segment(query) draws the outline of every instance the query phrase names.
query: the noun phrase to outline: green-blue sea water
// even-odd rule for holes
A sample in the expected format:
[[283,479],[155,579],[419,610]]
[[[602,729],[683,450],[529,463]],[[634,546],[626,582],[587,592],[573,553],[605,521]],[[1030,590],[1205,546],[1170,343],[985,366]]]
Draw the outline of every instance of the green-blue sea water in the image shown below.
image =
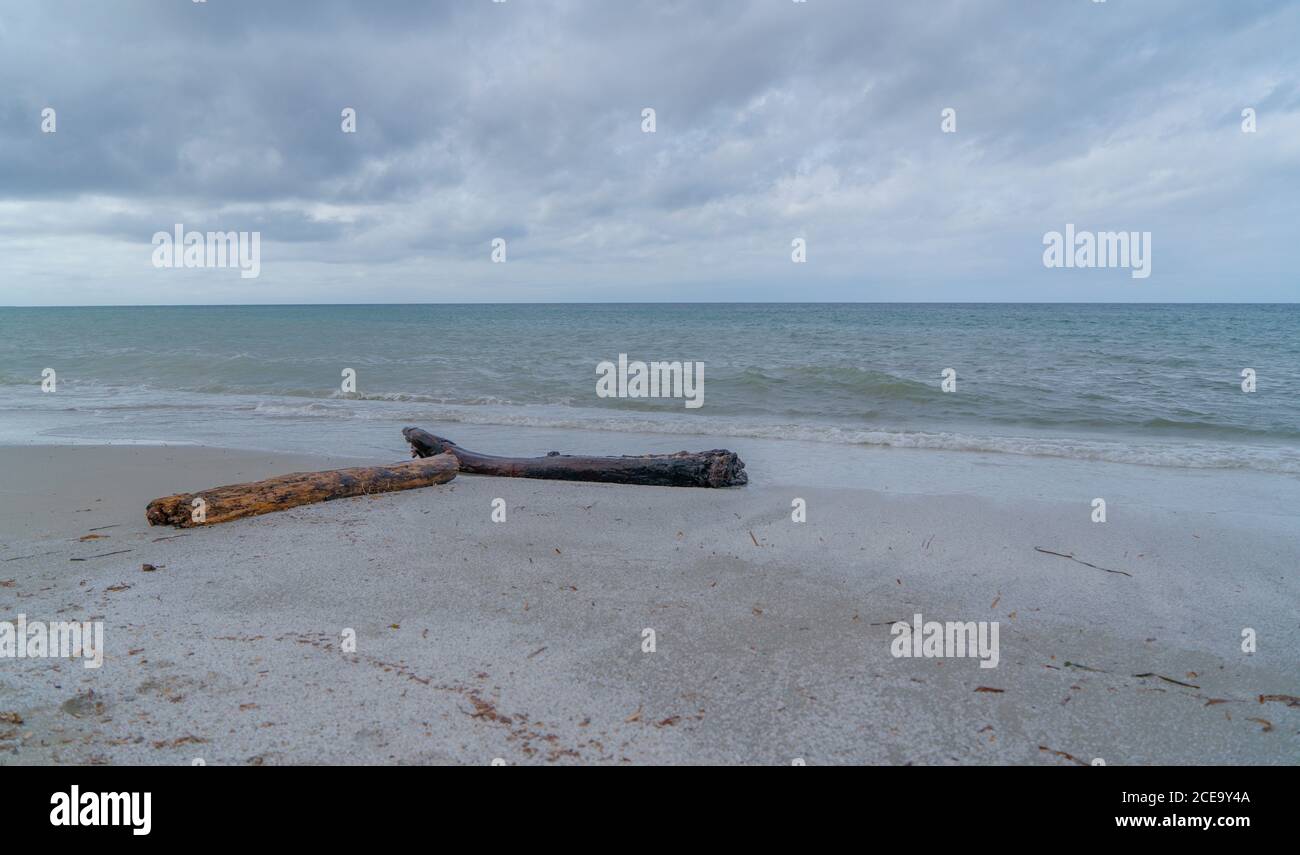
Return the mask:
[[[541,304],[320,306],[0,308],[0,442],[181,442],[298,450],[305,435],[329,436],[329,453],[373,452],[348,446],[349,425],[451,423],[820,442],[1072,457],[1166,466],[1243,468],[1300,473],[1300,305],[882,304]],[[680,399],[598,398],[596,365],[621,354],[632,360],[704,361],[704,406],[689,410]],[[55,369],[56,391],[42,392],[42,370]],[[356,393],[340,389],[347,367],[356,372]],[[956,391],[942,391],[942,373],[956,371]],[[1255,371],[1255,391],[1243,392],[1243,369]]]

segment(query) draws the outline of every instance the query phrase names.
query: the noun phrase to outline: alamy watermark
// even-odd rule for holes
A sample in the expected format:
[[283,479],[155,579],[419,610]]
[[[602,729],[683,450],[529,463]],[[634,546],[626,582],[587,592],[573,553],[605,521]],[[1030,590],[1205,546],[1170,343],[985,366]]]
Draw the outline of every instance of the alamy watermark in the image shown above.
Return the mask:
[[704,365],[702,361],[645,362],[628,360],[627,354],[620,353],[617,362],[603,361],[596,366],[596,393],[598,397],[637,398],[685,398],[685,408],[700,408],[704,402]]
[[69,621],[27,621],[26,615],[19,613],[15,621],[0,621],[0,658],[82,658],[84,668],[97,669],[103,665],[103,644],[104,627],[102,621],[73,622]]
[[257,278],[260,274],[260,232],[239,231],[211,232],[186,231],[183,224],[176,223],[173,232],[158,231],[152,237],[152,263],[155,268],[239,268],[241,279]]
[[1064,235],[1056,231],[1045,232],[1042,242],[1046,248],[1043,253],[1043,266],[1051,268],[1130,268],[1132,279],[1145,279],[1151,275],[1151,232],[1102,232],[1076,231],[1074,224],[1066,224]]
[[69,792],[56,792],[51,795],[50,823],[54,826],[126,826],[132,828],[132,834],[138,836],[148,835],[151,830],[151,792],[81,792],[78,785],[72,785]]
[[1000,659],[999,644],[999,623],[986,621],[949,622],[923,621],[921,613],[915,613],[912,624],[900,620],[892,624],[889,634],[896,636],[890,644],[891,654],[897,658],[961,658],[972,657],[981,659],[979,667],[985,669],[997,667]]

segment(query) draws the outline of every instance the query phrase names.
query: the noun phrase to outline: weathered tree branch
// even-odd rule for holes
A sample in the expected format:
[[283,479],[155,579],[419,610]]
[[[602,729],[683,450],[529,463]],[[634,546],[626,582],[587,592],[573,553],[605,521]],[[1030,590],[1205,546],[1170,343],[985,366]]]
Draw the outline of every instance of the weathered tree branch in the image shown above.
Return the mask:
[[420,457],[448,453],[454,455],[462,472],[495,476],[650,485],[716,488],[745,485],[748,480],[743,463],[735,453],[721,449],[692,453],[683,451],[673,454],[612,457],[592,457],[561,455],[554,451],[542,458],[512,458],[480,454],[460,447],[451,441],[415,427],[406,427],[403,434],[412,447],[413,456]]
[[347,497],[419,488],[444,483],[453,479],[457,472],[456,458],[449,454],[439,454],[426,459],[385,466],[352,468],[318,472],[293,473],[256,482],[223,486],[200,492],[179,494],[156,499],[147,505],[146,516],[151,525],[169,524],[181,528],[215,524],[243,517],[268,513],[306,504]]

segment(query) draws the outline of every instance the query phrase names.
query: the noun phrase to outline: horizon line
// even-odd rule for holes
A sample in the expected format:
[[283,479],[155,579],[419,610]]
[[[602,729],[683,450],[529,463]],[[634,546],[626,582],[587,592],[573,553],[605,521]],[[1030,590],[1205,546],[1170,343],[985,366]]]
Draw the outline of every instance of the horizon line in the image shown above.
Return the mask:
[[7,309],[241,309],[264,308],[341,308],[414,307],[418,305],[441,305],[447,307],[518,307],[525,305],[621,305],[755,305],[883,305],[1151,305],[1156,308],[1162,305],[1300,305],[1300,299],[1292,300],[801,300],[661,300],[617,301],[553,300],[518,303],[507,301],[476,303],[108,303],[0,305],[0,311]]
[[592,301],[582,300],[453,302],[449,301],[414,302],[398,301],[379,302],[261,303],[113,303],[91,304],[2,304],[0,309],[162,308],[351,307],[402,306],[545,306],[549,305],[612,306],[699,305],[710,306],[747,305],[796,306],[825,305],[1009,305],[1034,306],[1065,305],[1127,306],[1132,305],[1163,306],[1230,305],[1300,305],[1300,298],[1292,300],[1261,299],[1255,300],[1182,300],[1068,301],[971,300],[959,301],[933,300],[910,301],[894,300],[860,301],[832,300],[789,301],[785,300],[728,300]]

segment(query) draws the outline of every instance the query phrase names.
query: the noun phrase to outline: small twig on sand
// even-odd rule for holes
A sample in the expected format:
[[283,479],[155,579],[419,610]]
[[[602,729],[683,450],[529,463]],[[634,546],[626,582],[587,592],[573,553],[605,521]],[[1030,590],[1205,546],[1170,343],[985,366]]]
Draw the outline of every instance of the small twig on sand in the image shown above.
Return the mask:
[[1262,694],[1257,697],[1260,704],[1273,701],[1286,703],[1290,707],[1300,707],[1300,697],[1282,694]]
[[68,559],[71,561],[83,561],[115,555],[128,553],[134,550],[129,549],[125,549],[84,557],[75,557]]
[[1191,688],[1200,689],[1200,686],[1181,681],[1150,672],[1132,675],[1136,678],[1141,678],[1156,677],[1172,684]]
[[1247,703],[1248,701],[1244,699],[1222,698],[1208,698],[1203,706],[1209,706],[1226,703]]
[[1102,570],[1109,573],[1117,574],[1132,577],[1132,574],[1125,571],[1105,568],[1076,558],[1071,554],[1061,553],[1035,546],[1034,549],[1041,553],[1052,555],[1069,559],[1076,562],[1092,568]]
[[1052,749],[1046,746],[1040,745],[1038,747],[1040,751],[1049,753],[1066,759],[1077,764],[1087,766],[1088,763],[1066,752]]

